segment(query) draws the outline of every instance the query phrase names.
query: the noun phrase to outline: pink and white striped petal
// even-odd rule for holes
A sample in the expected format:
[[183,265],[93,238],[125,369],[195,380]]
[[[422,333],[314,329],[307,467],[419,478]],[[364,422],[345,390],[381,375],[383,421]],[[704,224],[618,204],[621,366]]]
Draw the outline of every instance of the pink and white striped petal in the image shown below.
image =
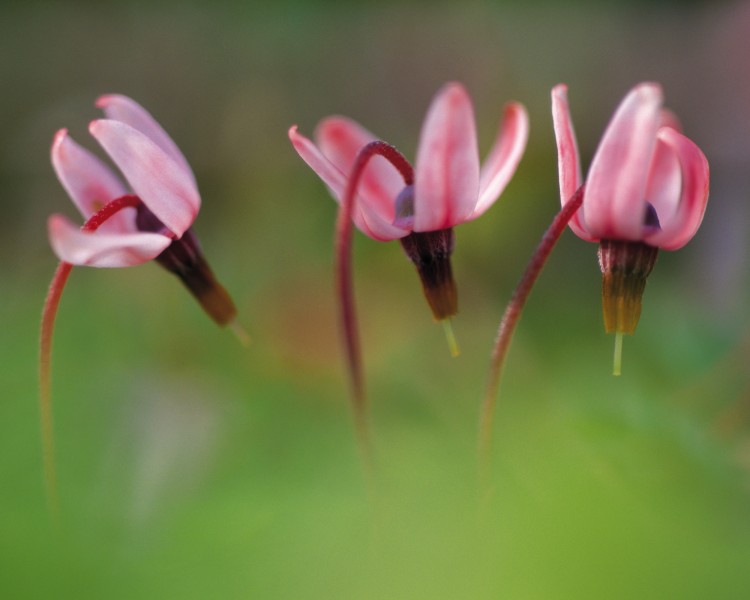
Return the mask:
[[705,156],[695,143],[672,128],[665,127],[659,131],[658,138],[673,150],[679,161],[682,175],[682,183],[679,204],[671,218],[663,219],[661,223],[661,230],[645,238],[646,243],[668,250],[675,250],[681,248],[694,236],[702,221],[709,194],[709,166]]
[[501,194],[513,176],[524,152],[528,137],[529,126],[527,113],[523,105],[514,102],[506,105],[498,135],[488,156],[481,168],[479,183],[479,197],[469,219],[476,219],[492,206]]
[[[289,138],[298,154],[323,181],[329,189],[333,197],[340,203],[345,192],[348,179],[347,175],[321,152],[311,140],[298,132],[297,126],[292,126],[288,131]],[[354,205],[353,218],[356,226],[366,235],[378,241],[389,241],[403,237],[409,233],[408,229],[393,224],[393,217],[389,220],[385,219],[381,210],[371,204],[372,194],[366,197],[359,193]],[[393,201],[395,203],[395,195]]]
[[201,200],[192,174],[143,133],[124,123],[112,120],[97,120],[90,123],[89,130],[106,151],[125,176],[133,190],[164,225],[178,237],[191,226],[198,212]]
[[449,83],[444,86],[433,99],[422,127],[415,165],[414,231],[419,232],[447,229],[468,219],[476,206],[479,189],[479,162],[473,106],[465,88],[457,83]]
[[[59,180],[83,217],[87,219],[112,200],[130,193],[115,173],[98,158],[73,140],[69,135],[67,129],[60,129],[54,137],[51,149],[51,161]],[[104,231],[115,232],[135,231],[135,211],[131,208],[122,211],[115,215],[102,226]]]
[[[559,84],[552,89],[552,107],[553,123],[557,146],[559,183],[561,205],[565,205],[573,196],[583,182],[578,147],[569,107],[567,95],[567,85]],[[578,237],[590,242],[599,241],[587,232],[584,224],[583,207],[576,212],[569,222],[570,227]]]
[[[672,146],[657,137],[657,140],[647,183],[645,198],[654,208],[658,217],[660,224],[667,223],[673,218],[679,205],[683,178],[681,166],[677,155]],[[647,225],[644,230],[644,235],[649,235],[654,232]]]
[[100,267],[126,267],[141,264],[156,257],[171,244],[172,239],[159,234],[139,232],[129,233],[106,233],[100,230],[92,233],[85,232],[61,215],[51,215],[48,220],[48,229],[51,246],[60,260],[76,265]]
[[192,180],[193,186],[197,188],[197,184],[190,165],[176,144],[156,120],[139,104],[127,96],[116,94],[108,94],[98,98],[95,105],[102,110],[108,119],[122,122],[132,127],[147,136],[163,150],[188,173]]
[[[348,175],[351,171],[359,151],[367,144],[377,139],[374,135],[352,120],[342,117],[330,117],[321,121],[315,131],[315,139],[320,150],[339,170]],[[391,224],[395,219],[395,199],[404,187],[403,179],[391,163],[381,156],[375,156],[370,159],[360,180],[359,192],[367,206],[378,214],[383,221]]]
[[655,148],[656,136],[661,117],[662,92],[659,84],[645,83],[635,87],[621,103],[606,130],[594,157],[588,174],[584,196],[584,210],[586,229],[590,235],[599,239],[640,240],[642,236],[647,178]]

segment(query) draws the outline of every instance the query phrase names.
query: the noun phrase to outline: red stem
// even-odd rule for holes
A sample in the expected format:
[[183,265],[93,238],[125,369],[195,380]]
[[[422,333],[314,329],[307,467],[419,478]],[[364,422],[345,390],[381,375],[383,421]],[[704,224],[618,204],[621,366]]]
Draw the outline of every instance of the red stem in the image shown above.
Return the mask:
[[359,336],[357,324],[353,290],[351,258],[352,250],[352,220],[357,186],[368,162],[372,157],[379,155],[390,161],[402,176],[407,186],[413,184],[413,169],[403,155],[392,146],[382,141],[373,141],[362,148],[356,157],[339,210],[336,225],[335,256],[336,287],[340,305],[340,317],[345,349],[346,365],[350,380],[353,415],[358,442],[368,470],[372,467],[372,455],[369,430],[367,422],[367,407]]
[[137,208],[141,201],[139,197],[134,195],[124,195],[108,203],[88,219],[81,228],[82,231],[89,232],[94,232],[107,220],[125,208]]
[[[43,309],[40,334],[39,375],[40,397],[40,422],[42,442],[42,456],[47,500],[51,516],[55,525],[59,527],[59,503],[54,453],[54,433],[52,411],[51,382],[51,357],[53,332],[60,300],[73,265],[62,260],[57,267],[48,290]],[[128,207],[137,207],[141,200],[137,196],[127,195],[110,202],[86,221],[82,227],[82,231],[93,232],[108,219],[121,210]]]
[[54,435],[51,400],[51,348],[54,325],[60,298],[73,266],[72,264],[61,261],[56,269],[49,287],[43,310],[40,338],[39,374],[40,396],[40,416],[45,484],[49,509],[55,524],[59,523],[59,505],[54,455]]
[[480,478],[487,484],[489,472],[494,412],[501,375],[511,341],[525,304],[536,281],[548,258],[569,221],[580,207],[583,199],[583,185],[575,193],[561,209],[542,237],[506,308],[500,323],[493,351],[487,385],[481,409],[479,433],[479,446]]

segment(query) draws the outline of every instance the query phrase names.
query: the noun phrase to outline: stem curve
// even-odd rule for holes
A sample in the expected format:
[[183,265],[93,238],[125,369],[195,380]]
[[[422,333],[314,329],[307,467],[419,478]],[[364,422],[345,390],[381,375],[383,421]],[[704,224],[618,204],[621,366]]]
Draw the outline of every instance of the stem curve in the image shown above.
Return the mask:
[[486,491],[490,482],[489,476],[492,440],[492,425],[502,371],[512,338],[525,304],[536,281],[552,251],[569,221],[581,206],[584,189],[582,185],[559,211],[542,237],[507,305],[499,326],[493,350],[486,388],[481,408],[479,428],[479,471],[481,487]]
[[[40,424],[42,443],[42,456],[45,486],[48,508],[54,525],[59,528],[60,524],[60,512],[55,461],[51,385],[51,369],[52,341],[56,317],[61,297],[73,267],[69,262],[61,261],[58,265],[49,286],[43,309],[40,331],[39,374],[39,390]],[[94,232],[107,220],[124,208],[137,207],[141,201],[136,195],[126,195],[111,201],[87,220],[81,229],[87,232]]]
[[339,315],[346,360],[346,368],[349,376],[354,423],[360,451],[368,472],[372,472],[373,458],[369,427],[367,421],[367,406],[359,334],[357,324],[354,298],[351,257],[352,251],[352,219],[357,187],[369,160],[378,155],[384,157],[398,170],[407,186],[413,184],[413,169],[407,160],[396,148],[385,142],[378,140],[369,143],[360,149],[354,162],[338,212],[335,231],[335,271],[337,296],[339,300]]

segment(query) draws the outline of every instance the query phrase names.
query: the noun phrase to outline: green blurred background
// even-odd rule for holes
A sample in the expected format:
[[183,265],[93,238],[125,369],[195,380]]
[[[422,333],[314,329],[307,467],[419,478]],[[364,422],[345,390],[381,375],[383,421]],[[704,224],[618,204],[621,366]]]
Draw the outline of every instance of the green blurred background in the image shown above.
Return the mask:
[[[0,324],[0,596],[4,598],[129,598],[388,599],[747,598],[750,593],[750,333],[747,308],[750,207],[750,2],[362,2],[283,0],[276,2],[9,2],[0,6]],[[356,285],[379,474],[375,498],[368,498],[352,433],[334,310],[332,271],[333,200],[288,144],[286,129],[295,122],[309,135],[319,118],[336,112],[353,117],[412,157],[425,109],[441,83],[462,80],[475,101],[482,155],[493,140],[503,102],[513,98],[527,105],[532,123],[528,150],[504,197],[483,218],[459,228],[453,267],[460,287],[461,313],[454,323],[463,354],[451,360],[440,327],[432,323],[415,274],[397,246],[355,236]],[[555,147],[549,110],[550,87],[566,81],[585,165],[614,107],[631,86],[644,79],[661,81],[669,104],[712,163],[712,196],[703,226],[689,247],[661,256],[648,286],[639,332],[625,341],[623,377],[611,377],[612,340],[602,330],[596,248],[566,232],[534,291],[511,349],[497,413],[493,496],[479,511],[476,480],[476,426],[491,346],[502,310],[536,243],[558,207]],[[196,171],[204,202],[196,227],[209,261],[236,301],[254,342],[247,350],[211,323],[177,281],[154,264],[119,270],[75,269],[61,304],[54,348],[53,383],[63,534],[54,536],[45,508],[39,440],[36,369],[39,313],[56,261],[46,241],[46,217],[54,212],[76,215],[48,162],[52,134],[65,125],[76,140],[94,149],[85,124],[99,115],[92,101],[107,91],[130,95],[150,110],[177,142]]]

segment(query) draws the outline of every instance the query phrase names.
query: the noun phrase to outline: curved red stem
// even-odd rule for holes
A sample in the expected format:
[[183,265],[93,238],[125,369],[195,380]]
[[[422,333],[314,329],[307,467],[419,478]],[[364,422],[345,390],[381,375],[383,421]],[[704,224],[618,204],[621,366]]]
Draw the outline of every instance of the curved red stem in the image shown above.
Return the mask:
[[55,319],[60,299],[73,265],[65,262],[60,262],[52,278],[44,305],[41,324],[39,366],[40,404],[40,418],[42,442],[42,455],[45,484],[49,509],[55,523],[59,523],[59,505],[54,455],[54,435],[51,399],[51,348]]
[[494,412],[502,371],[511,341],[525,304],[532,289],[549,256],[569,221],[580,207],[583,199],[583,187],[581,187],[560,210],[542,237],[507,305],[499,326],[493,350],[488,379],[481,410],[479,432],[479,452],[480,478],[485,488],[489,483],[489,474]]
[[356,157],[338,213],[336,227],[335,257],[336,286],[340,307],[340,316],[346,360],[346,365],[350,381],[353,414],[358,442],[368,469],[372,466],[372,454],[367,416],[367,407],[359,335],[357,325],[353,290],[351,261],[352,245],[352,220],[357,187],[368,161],[377,154],[387,159],[399,171],[407,185],[413,185],[413,169],[403,155],[392,146],[382,141],[373,141],[362,148]]
[[[60,300],[73,265],[62,260],[57,267],[48,290],[43,309],[40,332],[39,375],[40,397],[40,423],[42,442],[42,455],[45,485],[49,509],[54,523],[59,526],[59,503],[54,453],[54,436],[51,389],[51,360],[54,326]],[[93,232],[116,213],[125,208],[138,206],[140,199],[136,196],[128,195],[116,199],[109,203],[87,220],[82,227],[82,231]]]
[[81,228],[83,232],[95,232],[102,224],[121,210],[128,208],[137,208],[141,203],[140,197],[133,195],[125,195],[111,201],[90,217],[86,221]]

